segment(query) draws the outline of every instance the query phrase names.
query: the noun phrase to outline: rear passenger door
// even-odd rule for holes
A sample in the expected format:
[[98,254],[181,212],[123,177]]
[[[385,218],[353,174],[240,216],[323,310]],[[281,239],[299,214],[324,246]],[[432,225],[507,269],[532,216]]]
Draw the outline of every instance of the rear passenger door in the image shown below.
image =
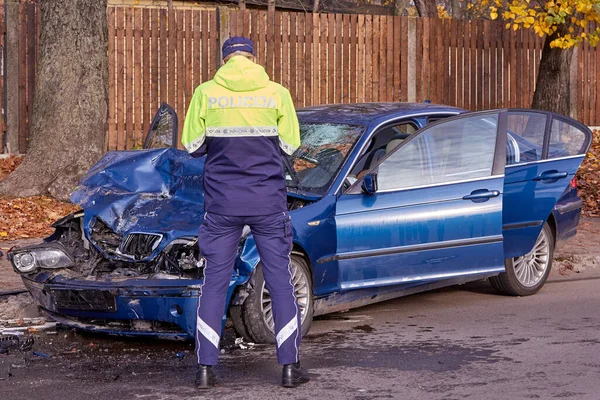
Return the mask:
[[503,230],[505,257],[509,258],[522,256],[531,250],[545,222],[549,217],[558,200],[574,177],[591,143],[591,131],[585,126],[572,119],[552,113],[530,110],[511,110],[508,112],[507,159],[505,173],[503,211]]

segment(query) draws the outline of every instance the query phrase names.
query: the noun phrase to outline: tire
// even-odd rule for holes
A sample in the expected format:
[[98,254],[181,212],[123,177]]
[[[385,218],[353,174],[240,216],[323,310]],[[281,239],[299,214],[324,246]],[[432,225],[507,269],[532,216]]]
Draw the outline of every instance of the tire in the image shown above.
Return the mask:
[[[259,263],[251,280],[251,288],[248,296],[242,305],[230,307],[230,314],[236,332],[247,341],[258,343],[275,343],[274,325],[269,306],[271,300],[265,285],[262,267]],[[293,254],[291,258],[294,286],[302,314],[302,335],[307,334],[312,323],[313,307],[312,276],[307,262],[301,257]]]
[[497,276],[488,278],[493,287],[502,294],[517,296],[526,296],[535,294],[543,287],[551,270],[554,250],[554,237],[551,226],[546,221],[531,251],[525,255],[515,258],[505,259],[505,267],[506,271]]

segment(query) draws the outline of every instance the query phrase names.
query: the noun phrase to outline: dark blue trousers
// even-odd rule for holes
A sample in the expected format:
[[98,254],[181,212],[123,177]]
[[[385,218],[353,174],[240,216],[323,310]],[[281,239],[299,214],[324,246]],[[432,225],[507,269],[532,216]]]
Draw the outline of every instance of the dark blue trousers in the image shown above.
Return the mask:
[[301,338],[301,317],[293,286],[290,256],[292,245],[292,227],[287,211],[274,214],[262,216],[228,216],[211,213],[205,214],[205,220],[199,231],[198,241],[200,250],[206,261],[203,284],[198,304],[196,342],[197,363],[205,365],[215,365],[218,359],[222,322],[222,317],[225,311],[226,293],[231,279],[238,246],[244,225],[248,225],[251,229],[260,257],[266,284],[272,299],[278,361],[281,365],[299,362],[298,348]]

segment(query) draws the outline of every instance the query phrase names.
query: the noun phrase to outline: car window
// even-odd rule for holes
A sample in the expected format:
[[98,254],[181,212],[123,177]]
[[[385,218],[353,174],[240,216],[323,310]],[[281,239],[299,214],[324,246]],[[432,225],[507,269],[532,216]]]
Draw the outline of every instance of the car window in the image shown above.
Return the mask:
[[517,111],[508,113],[507,126],[508,130],[507,141],[507,154],[506,165],[510,165],[541,160],[547,119],[547,115],[544,113]]
[[586,134],[578,128],[560,119],[554,118],[552,122],[550,139],[548,153],[548,158],[553,158],[571,156],[585,153]]
[[380,190],[385,191],[396,190],[431,184],[439,184],[462,180],[491,176],[495,150],[498,114],[486,114],[464,118],[434,126],[412,139],[382,162],[378,167],[378,185]]

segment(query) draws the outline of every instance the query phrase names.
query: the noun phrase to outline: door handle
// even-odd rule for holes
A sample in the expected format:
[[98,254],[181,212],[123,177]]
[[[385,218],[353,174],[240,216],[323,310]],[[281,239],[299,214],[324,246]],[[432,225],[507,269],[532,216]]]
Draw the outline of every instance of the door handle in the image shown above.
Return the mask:
[[480,189],[472,192],[468,195],[463,196],[462,199],[465,200],[486,200],[490,198],[496,197],[500,195],[500,192],[497,190],[492,190],[492,191],[485,189]]
[[551,171],[546,171],[537,176],[532,179],[535,181],[542,181],[551,180],[556,181],[560,179],[565,178],[569,175],[567,172],[560,172],[556,170],[549,170]]

